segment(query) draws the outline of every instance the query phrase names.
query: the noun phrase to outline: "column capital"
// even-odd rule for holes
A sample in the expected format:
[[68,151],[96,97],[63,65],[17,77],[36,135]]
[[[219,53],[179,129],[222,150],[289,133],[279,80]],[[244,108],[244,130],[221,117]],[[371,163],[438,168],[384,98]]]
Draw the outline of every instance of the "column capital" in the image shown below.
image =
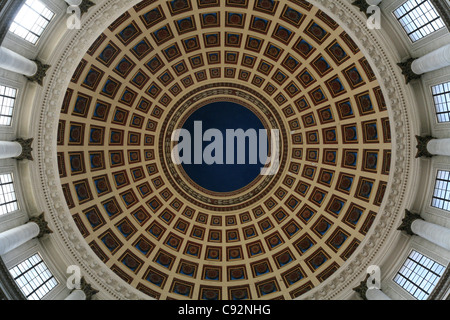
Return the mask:
[[42,86],[43,84],[43,80],[45,77],[47,72],[50,67],[50,65],[44,64],[38,60],[33,60],[33,62],[35,62],[37,66],[37,71],[33,76],[29,77],[27,77],[28,80],[32,82],[35,82]]
[[413,80],[422,78],[420,77],[422,76],[415,73],[414,73],[411,66],[414,61],[418,59],[415,58],[411,58],[403,62],[396,64],[401,68],[402,72],[402,73],[405,77],[406,81],[406,84],[408,84]]
[[353,5],[359,8],[360,11],[364,12],[367,17],[370,15],[367,12],[367,10],[370,6],[367,2],[366,0],[355,0],[357,1],[353,1],[352,4]]
[[413,232],[411,227],[413,222],[416,220],[425,220],[418,214],[413,213],[406,209],[405,210],[405,216],[403,219],[401,224],[397,230],[406,232],[409,235],[415,235],[415,233]]
[[417,147],[418,151],[416,155],[416,158],[425,157],[430,158],[434,156],[434,155],[429,152],[427,148],[428,144],[431,140],[435,139],[437,139],[431,136],[423,136],[425,137],[420,136],[416,136],[417,143],[418,143],[416,147]]
[[21,145],[22,149],[22,153],[17,157],[15,159],[20,161],[23,160],[28,160],[32,161],[34,160],[32,154],[31,154],[33,150],[32,147],[31,147],[34,140],[33,138],[29,139],[25,139],[20,138],[15,140],[15,142],[17,142]]
[[92,300],[93,296],[99,292],[98,290],[94,289],[91,285],[87,283],[84,277],[82,277],[81,280],[81,286],[80,290],[81,290],[85,293],[86,297],[86,300]]
[[366,295],[367,289],[368,291],[367,281],[370,276],[370,274],[367,274],[364,280],[360,282],[359,286],[356,287],[352,289],[364,300],[368,300]]
[[34,222],[35,223],[39,226],[40,232],[38,236],[37,237],[38,239],[41,238],[46,235],[49,234],[53,233],[53,231],[48,227],[48,223],[45,221],[45,217],[43,212],[41,215],[35,217],[31,217],[30,220],[30,222]]
[[82,2],[79,7],[82,14],[83,14],[87,13],[90,8],[96,5],[95,3],[89,0],[82,0]]

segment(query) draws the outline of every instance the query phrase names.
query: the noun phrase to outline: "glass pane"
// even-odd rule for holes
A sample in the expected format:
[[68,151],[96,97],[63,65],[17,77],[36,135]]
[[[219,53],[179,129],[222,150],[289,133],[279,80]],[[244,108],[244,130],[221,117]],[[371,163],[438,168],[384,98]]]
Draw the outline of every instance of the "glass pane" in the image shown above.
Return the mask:
[[438,13],[430,1],[423,1],[409,0],[394,11],[394,15],[397,19],[409,37],[414,42],[444,27],[444,24]]
[[16,198],[15,191],[13,183],[12,174],[9,173],[5,174],[0,174],[0,216],[8,213],[13,212],[18,210],[18,206]]
[[18,265],[10,269],[11,274],[19,287],[28,300],[40,300],[58,284],[56,280],[48,269],[46,265],[42,260],[39,254],[35,254]]
[[416,251],[412,251],[407,259],[396,275],[393,280],[406,291],[419,300],[426,300],[439,281],[441,274],[436,272],[437,270],[442,271],[446,268],[445,267],[432,260]]
[[450,171],[439,170],[437,174],[436,180],[435,187],[432,200],[432,206],[443,210],[450,211]]
[[11,25],[9,31],[22,38],[32,43],[32,44],[36,44],[47,26],[54,15],[54,13],[48,9],[45,5],[38,0],[27,0],[18,13]]

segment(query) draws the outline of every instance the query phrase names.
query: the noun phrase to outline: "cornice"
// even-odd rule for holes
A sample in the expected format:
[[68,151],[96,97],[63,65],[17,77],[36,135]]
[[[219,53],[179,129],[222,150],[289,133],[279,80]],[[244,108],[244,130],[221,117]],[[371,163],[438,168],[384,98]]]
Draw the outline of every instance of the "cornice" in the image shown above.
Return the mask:
[[[81,30],[70,31],[63,37],[47,63],[51,65],[43,84],[41,94],[34,102],[35,118],[38,123],[35,134],[35,160],[39,169],[39,179],[32,181],[45,203],[45,211],[49,226],[53,232],[50,241],[54,241],[63,247],[81,269],[88,282],[106,296],[116,299],[148,299],[150,298],[125,283],[104,264],[99,259],[90,248],[78,230],[67,207],[59,179],[56,152],[56,136],[60,109],[65,92],[73,73],[84,54],[97,37],[121,14],[139,2],[139,0],[99,0],[83,18]],[[413,165],[414,139],[411,116],[408,112],[408,104],[404,80],[398,70],[396,58],[391,56],[383,49],[390,46],[367,27],[365,17],[349,0],[311,0],[310,2],[320,8],[338,22],[355,40],[370,62],[383,90],[390,114],[393,144],[392,169],[385,198],[373,226],[357,250],[348,261],[322,284],[304,295],[301,299],[323,300],[328,299],[338,299],[352,290],[365,276],[367,267],[378,262],[384,251],[399,234],[397,228],[404,212],[408,198]]]

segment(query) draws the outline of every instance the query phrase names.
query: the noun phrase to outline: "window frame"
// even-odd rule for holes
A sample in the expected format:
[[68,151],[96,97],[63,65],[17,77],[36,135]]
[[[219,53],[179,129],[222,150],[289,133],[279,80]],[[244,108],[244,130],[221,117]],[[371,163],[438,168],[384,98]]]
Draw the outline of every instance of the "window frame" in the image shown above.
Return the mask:
[[0,216],[0,232],[5,231],[15,226],[23,224],[24,222],[28,220],[28,208],[23,196],[22,185],[19,173],[17,167],[17,160],[11,159],[2,160],[0,168],[0,174],[8,173],[12,173],[14,178],[14,189],[15,191],[19,210],[5,214]]
[[[439,13],[434,6],[429,0],[406,0],[401,2],[401,4],[397,4],[391,11],[391,13],[397,24],[406,36],[410,43],[414,45],[424,39],[428,37],[437,33],[443,29],[446,29],[446,26]],[[412,12],[420,7],[426,1],[434,10],[438,17],[430,22],[427,18],[427,22],[416,29],[412,32],[408,33],[408,32],[402,23],[400,19],[408,15]],[[441,18],[442,27],[435,30],[433,26],[434,31],[426,34],[415,40],[412,39],[410,35],[415,33],[419,31],[422,35],[421,30],[432,23]],[[405,14],[400,17],[401,18],[397,17],[396,12],[398,10],[409,1],[420,1],[419,5],[416,6]],[[421,15],[416,19],[411,19],[411,23],[413,23],[425,15]]]
[[13,100],[13,103],[11,108],[12,110],[11,115],[3,114],[2,111],[3,107],[6,107],[1,104],[0,105],[0,119],[4,117],[6,118],[10,118],[10,123],[8,124],[2,124],[0,120],[0,127],[12,127],[14,123],[15,110],[17,106],[17,104],[18,98],[20,93],[18,88],[4,84],[0,81],[0,87],[4,87],[7,89],[15,90],[15,95],[14,97],[3,95],[0,92],[0,101],[3,101],[3,98],[8,99],[8,98]]
[[[415,248],[411,248],[406,256],[400,266],[394,274],[392,278],[393,283],[400,287],[403,291],[416,300],[427,300],[434,290],[438,284],[447,267],[434,259],[429,257],[428,255]],[[400,273],[404,268],[409,268],[408,261],[414,261],[411,263],[417,263],[411,271],[412,275],[416,269],[418,265],[427,271],[426,275],[422,278],[419,284],[416,283],[415,280],[410,278],[410,275],[406,276]],[[442,267],[442,273],[439,275],[434,271],[428,268],[414,260],[410,259],[414,252],[421,255],[419,262],[424,258],[429,260],[433,266],[438,265]],[[435,282],[427,290],[429,290],[427,293],[424,288],[419,285],[425,280],[429,283],[428,278],[429,272],[431,272],[439,277],[435,277]],[[406,281],[404,282],[412,284],[412,287],[416,287],[414,293],[408,290],[405,285],[400,284],[396,279],[398,276],[403,277]],[[419,290],[426,293],[426,299],[418,299],[415,294]]]
[[12,32],[7,31],[2,45],[14,51],[23,56],[31,59],[35,57],[36,55],[51,38],[54,31],[57,31],[66,26],[66,20],[63,18],[66,17],[68,4],[64,1],[56,0],[40,0],[45,6],[55,14],[51,21],[47,26],[45,30],[42,34],[39,40],[35,45]]
[[[18,286],[21,291],[28,300],[42,300],[49,295],[49,294],[53,289],[57,288],[60,283],[56,277],[51,271],[48,265],[41,255],[39,251],[26,258],[8,269],[12,277]],[[46,284],[54,279],[53,287],[49,288],[47,292],[37,299],[28,299],[35,295],[42,288],[47,286]],[[44,281],[40,284],[29,293],[28,294],[24,291],[24,287],[31,284],[36,277]],[[20,269],[21,266],[25,267],[25,270],[19,270],[18,274],[14,275],[12,270],[16,268]],[[45,281],[40,275],[48,272],[49,276]],[[19,283],[19,279],[24,279],[27,281],[23,285]],[[37,258],[41,261],[34,262],[30,260]],[[32,279],[31,276],[35,276]]]
[[4,215],[12,214],[21,210],[17,195],[16,186],[15,182],[16,178],[13,172],[9,173],[6,172],[2,173],[0,171],[0,176],[10,175],[10,178],[11,182],[3,183],[0,180],[0,192],[4,198],[6,194],[11,194],[11,192],[7,192],[6,187],[4,186],[12,185],[12,192],[14,196],[14,200],[10,201],[0,202],[0,208],[6,205],[14,203],[16,204],[16,210],[8,211],[7,207],[5,213],[0,213],[1,216],[6,216]]
[[[434,105],[435,112],[436,116],[436,120],[438,124],[450,124],[450,80],[436,84],[432,85],[431,86],[431,93]],[[438,105],[436,102],[436,97],[442,96],[440,95],[444,96],[443,99],[447,108],[447,110],[443,112],[439,112],[438,109]],[[444,93],[435,94],[433,89],[439,86],[447,86],[447,89],[443,88],[444,92]],[[448,116],[448,121],[439,121],[439,114],[447,114]],[[448,99],[447,101],[447,97],[448,95]]]
[[[431,207],[442,211],[447,212],[450,214],[450,197],[449,199],[437,197],[435,195],[437,191],[441,190],[445,190],[446,194],[448,191],[450,194],[450,170],[446,169],[436,169],[436,174],[434,178],[434,184],[433,182],[434,187],[432,189],[431,201],[430,205]],[[447,189],[438,189],[438,181],[443,181],[441,182],[447,183]],[[448,173],[448,177],[447,180],[440,179],[439,176],[440,172],[444,172]],[[445,203],[444,204],[442,207],[434,205],[435,200],[441,200]],[[447,204],[448,209],[444,209],[446,202]]]
[[[26,0],[21,7],[17,13],[8,29],[8,33],[13,35],[18,38],[34,46],[37,46],[53,21],[54,21],[57,16],[57,12],[51,9],[45,1],[39,0]],[[19,23],[15,21],[17,17],[25,6],[29,7],[32,10],[40,16],[34,23],[31,29],[25,27]],[[37,1],[41,3],[49,11],[50,11],[52,15],[50,19],[37,12],[34,8],[27,3],[27,1]],[[18,25],[18,26],[23,28],[28,34],[24,37],[15,32],[11,30],[14,24]],[[38,26],[43,29],[41,33],[32,32],[34,27],[35,27],[37,23],[41,19],[46,21],[45,26]],[[37,38],[34,42],[27,39],[29,34],[33,34]]]

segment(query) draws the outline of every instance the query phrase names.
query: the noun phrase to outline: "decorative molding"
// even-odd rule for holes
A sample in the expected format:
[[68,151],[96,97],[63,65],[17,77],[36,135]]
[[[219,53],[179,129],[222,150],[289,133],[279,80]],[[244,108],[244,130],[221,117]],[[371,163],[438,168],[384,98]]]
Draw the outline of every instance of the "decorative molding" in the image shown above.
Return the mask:
[[51,66],[46,64],[44,64],[38,60],[33,60],[37,65],[38,69],[35,75],[30,77],[26,77],[29,81],[38,83],[38,84],[42,86],[43,84],[43,80],[46,76],[46,74],[48,70]]
[[45,219],[45,215],[43,212],[42,214],[36,217],[32,217],[30,218],[30,222],[34,222],[35,223],[39,226],[40,232],[37,237],[39,239],[45,236],[45,235],[53,233],[53,231],[48,227],[48,223]]
[[402,221],[401,225],[399,226],[397,230],[406,232],[409,235],[414,235],[414,232],[413,232],[411,227],[413,222],[416,220],[425,220],[418,214],[413,213],[406,209],[405,210],[405,216]]
[[421,75],[418,75],[413,72],[411,67],[412,63],[417,59],[415,58],[411,58],[404,62],[398,63],[398,65],[401,69],[406,81],[406,84],[409,84],[411,81],[422,78],[421,77]]
[[429,152],[427,148],[428,144],[431,140],[436,139],[435,137],[429,136],[421,137],[423,136],[416,136],[417,144],[418,142],[417,146],[418,152],[417,150],[416,158],[424,157],[429,158],[433,157],[434,155]]
[[28,139],[21,139],[21,138],[14,141],[18,142],[22,147],[22,153],[17,157],[15,159],[20,161],[24,160],[28,160],[32,161],[34,160],[32,154],[33,149],[31,147],[34,140],[34,138]]
[[[78,63],[99,34],[108,28],[108,24],[141,0],[98,0],[95,10],[90,10],[83,20],[81,29],[67,34],[54,50],[53,55],[48,61],[53,64],[52,73],[48,77],[39,99],[35,99],[33,107],[35,111],[37,124],[35,135],[37,142],[37,164],[40,178],[32,181],[44,201],[49,220],[55,233],[51,240],[56,241],[89,277],[89,281],[95,285],[102,294],[119,300],[150,299],[149,297],[127,284],[102,262],[90,248],[80,233],[71,216],[61,189],[57,164],[54,156],[56,147],[55,136],[59,118],[59,114],[65,90]],[[365,18],[347,0],[311,0],[310,2],[336,20],[352,37],[366,54],[380,82],[389,109],[394,145],[392,157],[392,170],[384,201],[370,231],[349,260],[323,283],[300,297],[300,299],[322,300],[333,299],[352,290],[354,284],[374,261],[380,257],[388,244],[398,236],[395,228],[406,205],[407,194],[411,189],[412,176],[416,171],[412,170],[413,135],[411,126],[413,122],[408,111],[410,106],[406,99],[406,87],[395,71],[396,59],[383,49],[391,45],[367,28]]]

